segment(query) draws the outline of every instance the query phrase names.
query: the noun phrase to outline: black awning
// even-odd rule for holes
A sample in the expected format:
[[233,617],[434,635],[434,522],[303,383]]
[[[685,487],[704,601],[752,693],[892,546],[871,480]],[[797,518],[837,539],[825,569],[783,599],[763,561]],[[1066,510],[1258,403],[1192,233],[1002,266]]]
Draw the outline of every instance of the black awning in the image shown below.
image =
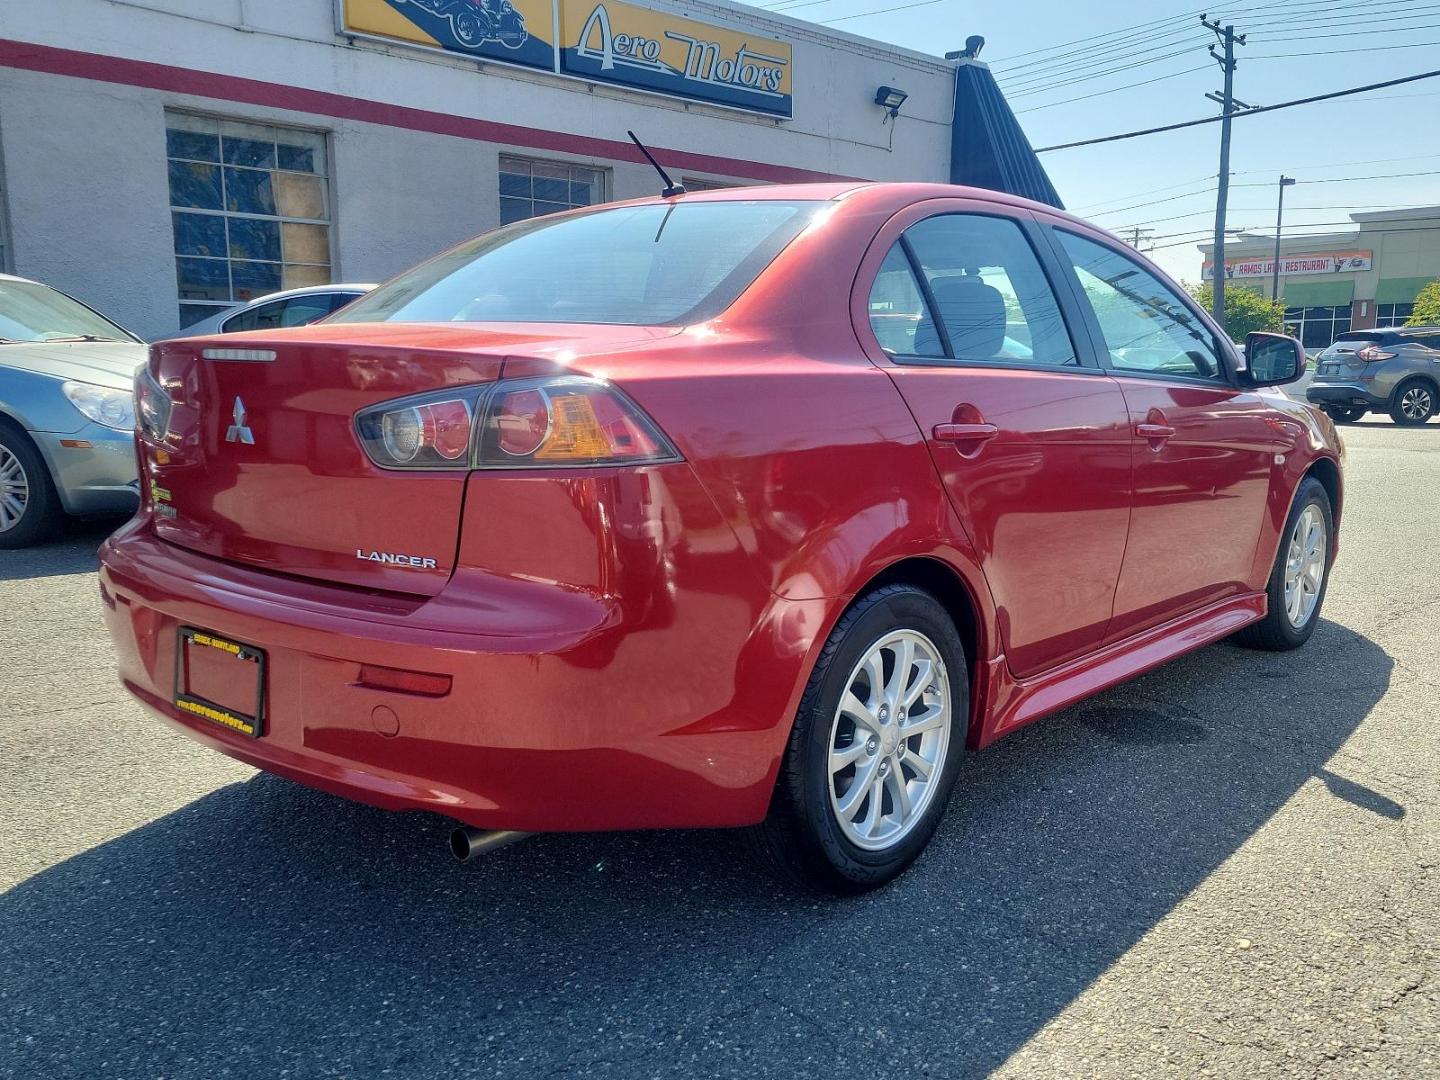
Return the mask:
[[951,182],[1013,194],[1064,209],[1061,200],[987,65],[976,60],[963,59],[958,62],[955,80],[955,106],[952,130]]

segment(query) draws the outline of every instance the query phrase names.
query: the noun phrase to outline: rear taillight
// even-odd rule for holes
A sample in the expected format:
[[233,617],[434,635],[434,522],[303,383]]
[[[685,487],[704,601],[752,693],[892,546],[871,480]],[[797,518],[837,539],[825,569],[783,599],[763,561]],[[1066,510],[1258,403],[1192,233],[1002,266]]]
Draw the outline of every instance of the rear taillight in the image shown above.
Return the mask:
[[150,373],[147,365],[142,367],[137,374],[135,382],[135,414],[137,426],[144,437],[154,442],[162,442],[166,437],[173,405],[173,401],[165,388],[158,383]]
[[1362,348],[1354,354],[1358,359],[1367,362],[1376,362],[1390,359],[1396,356],[1396,353],[1382,350],[1377,345],[1370,345]]
[[651,463],[679,460],[679,454],[643,412],[612,385],[588,377],[564,377],[518,380],[403,399],[367,409],[356,416],[357,433],[368,456],[379,466],[395,469],[539,468]]

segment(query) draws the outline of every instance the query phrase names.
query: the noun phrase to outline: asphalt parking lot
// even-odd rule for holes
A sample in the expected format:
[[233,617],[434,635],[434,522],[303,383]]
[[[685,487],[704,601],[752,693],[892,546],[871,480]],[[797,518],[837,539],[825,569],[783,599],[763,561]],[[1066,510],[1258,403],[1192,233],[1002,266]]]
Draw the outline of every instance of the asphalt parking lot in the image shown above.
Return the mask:
[[101,525],[40,549],[0,554],[0,1077],[706,1077],[963,1076],[1056,1077],[1440,1075],[1440,803],[1440,423],[1406,431],[1374,418],[1351,428],[1342,549],[1319,630],[1306,650],[1278,657],[1215,645],[971,756],[932,850],[897,884],[862,899],[833,902],[791,895],[750,869],[733,835],[693,833],[538,838],[464,866],[450,859],[440,818],[369,810],[277,780],[213,754],[147,719],[116,685],[93,572]]

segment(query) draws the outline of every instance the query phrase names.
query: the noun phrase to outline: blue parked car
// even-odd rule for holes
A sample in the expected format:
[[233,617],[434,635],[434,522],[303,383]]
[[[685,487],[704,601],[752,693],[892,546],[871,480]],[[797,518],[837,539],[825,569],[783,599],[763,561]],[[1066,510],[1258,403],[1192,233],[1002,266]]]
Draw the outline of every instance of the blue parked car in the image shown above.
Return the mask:
[[38,282],[0,274],[0,549],[26,547],[47,537],[70,516],[133,512],[139,500],[134,444],[133,380],[137,369],[146,361],[147,346],[136,337],[75,299]]

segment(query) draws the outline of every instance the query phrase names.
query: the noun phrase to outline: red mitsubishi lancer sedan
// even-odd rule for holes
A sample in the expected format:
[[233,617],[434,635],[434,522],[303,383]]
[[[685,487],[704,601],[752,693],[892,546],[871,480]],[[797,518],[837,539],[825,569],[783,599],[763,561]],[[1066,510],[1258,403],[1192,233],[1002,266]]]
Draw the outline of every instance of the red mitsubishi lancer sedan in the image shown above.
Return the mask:
[[462,853],[520,832],[750,826],[756,851],[792,876],[836,892],[873,888],[900,873],[928,843],[953,789],[962,754],[1099,690],[1223,637],[1273,651],[1303,645],[1319,620],[1341,512],[1341,448],[1330,420],[1270,388],[1298,377],[1305,357],[1293,338],[1252,333],[1242,353],[1166,275],[1108,234],[1049,207],[994,193],[936,184],[845,184],[714,191],[589,209],[512,224],[431,259],[318,325],[159,343],[137,385],[143,508],[102,550],[101,589],[125,687],[153,712],[201,742],[261,769],[378,807],[433,810],[464,823],[454,841]]

